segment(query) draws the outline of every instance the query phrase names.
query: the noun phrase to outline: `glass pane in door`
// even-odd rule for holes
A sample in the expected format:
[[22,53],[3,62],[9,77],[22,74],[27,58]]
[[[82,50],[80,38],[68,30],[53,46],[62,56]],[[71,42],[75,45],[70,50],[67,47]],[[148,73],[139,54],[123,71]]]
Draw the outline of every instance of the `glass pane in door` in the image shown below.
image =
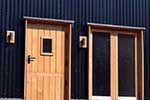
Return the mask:
[[131,35],[127,35],[119,34],[118,37],[118,58],[119,56],[118,61],[119,59],[118,64],[118,71],[119,71],[118,73],[119,77],[118,75],[119,81],[119,96],[135,96],[135,36]]
[[93,35],[93,73],[92,71],[93,75],[93,80],[91,80],[93,83],[93,96],[110,96],[110,35],[109,33],[99,32],[94,32]]

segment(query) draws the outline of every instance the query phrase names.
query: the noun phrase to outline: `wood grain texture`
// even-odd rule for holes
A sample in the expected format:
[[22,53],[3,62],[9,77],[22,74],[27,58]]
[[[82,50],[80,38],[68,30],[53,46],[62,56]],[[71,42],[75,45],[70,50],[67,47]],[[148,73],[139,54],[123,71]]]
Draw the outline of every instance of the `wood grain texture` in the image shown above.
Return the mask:
[[[71,41],[70,37],[66,38],[65,32],[66,33],[67,33],[64,26],[57,26],[40,24],[27,23],[26,21],[26,56],[29,55],[31,55],[31,57],[35,57],[37,59],[35,59],[28,64],[25,61],[26,65],[25,67],[26,69],[25,89],[26,90],[25,93],[25,100],[64,100],[64,93],[67,93],[68,99],[69,100],[70,91],[69,84],[71,78],[68,78],[67,77],[68,82],[67,85],[65,85],[67,89],[67,91],[65,92],[64,83],[64,79],[66,79],[64,74],[66,74],[63,72],[68,72],[68,76],[71,75],[69,71],[70,69],[69,69],[71,66],[69,58],[70,60],[71,56],[71,44],[65,44],[66,39],[69,39],[66,41]],[[41,52],[41,37],[48,37],[52,38],[52,48],[53,54],[52,56],[46,55],[42,55]],[[69,52],[68,51],[67,56],[68,58],[66,59],[66,55],[65,51],[66,51],[65,47],[68,46],[67,48]],[[67,60],[68,60],[68,66],[66,66],[65,64],[65,60]],[[71,34],[70,27],[68,31],[68,33]],[[72,36],[70,35],[68,35],[68,36]],[[64,71],[67,70],[69,70],[68,71]]]
[[65,79],[66,77],[65,81],[65,85],[64,83],[65,87],[65,91],[67,91],[63,94],[66,95],[63,97],[67,97],[63,99],[67,100],[71,100],[71,53],[72,41],[71,43],[72,39],[72,33],[71,35],[72,31],[72,25],[70,22],[70,25],[69,23],[65,31],[66,32],[70,34],[65,34],[65,48],[67,48],[65,51],[65,61],[66,59],[65,63],[66,69],[65,68],[66,73],[65,71]]
[[[31,91],[27,91],[30,90],[31,90],[31,83],[30,85],[31,77],[31,64],[28,64],[26,60],[26,71],[27,69],[26,74],[27,77],[25,81],[26,81],[26,87],[27,85],[26,90],[26,99],[29,100],[30,100],[31,95],[30,97],[31,94]],[[31,27],[30,29],[31,25],[28,25],[27,29],[26,33],[27,31],[26,36],[26,42],[27,40],[26,47],[26,54],[27,56],[29,52],[29,54],[33,53],[30,51],[32,50],[28,48],[31,48],[32,44],[30,44],[31,40],[31,36],[28,35],[32,32],[32,31]],[[27,61],[27,57],[26,55],[26,59]],[[29,27],[29,28],[28,29],[28,27]]]
[[137,89],[138,91],[137,96],[138,100],[144,100],[144,56],[143,58],[144,54],[144,50],[143,52],[144,48],[143,41],[143,31],[141,31],[137,36],[137,45],[138,43],[137,48],[137,55],[138,53],[137,58],[137,65],[138,69],[137,73],[138,72],[137,79],[138,83],[137,81]]
[[111,41],[110,44],[111,42],[110,49],[111,47],[110,56],[111,58],[110,59],[111,69],[110,74],[111,72],[110,76],[111,74],[111,94],[112,100],[117,100],[118,94],[118,37],[116,33],[112,32],[110,37]]

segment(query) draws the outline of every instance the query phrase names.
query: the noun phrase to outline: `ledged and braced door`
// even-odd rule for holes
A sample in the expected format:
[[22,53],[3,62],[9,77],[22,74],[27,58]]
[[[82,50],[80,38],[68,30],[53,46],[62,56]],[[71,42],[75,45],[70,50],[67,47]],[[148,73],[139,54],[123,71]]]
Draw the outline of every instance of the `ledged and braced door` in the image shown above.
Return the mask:
[[[26,26],[26,40],[25,67],[25,100],[64,100],[65,98],[65,92],[68,93],[66,98],[68,99],[69,97],[69,75],[65,69],[69,70],[68,64],[65,64],[65,59],[69,59],[65,56],[66,49],[65,49],[67,44],[65,44],[66,42],[65,34],[67,29],[63,26],[47,24],[28,23]],[[65,82],[68,84],[64,84],[64,80],[68,80]],[[69,62],[69,61],[70,60],[66,61]]]

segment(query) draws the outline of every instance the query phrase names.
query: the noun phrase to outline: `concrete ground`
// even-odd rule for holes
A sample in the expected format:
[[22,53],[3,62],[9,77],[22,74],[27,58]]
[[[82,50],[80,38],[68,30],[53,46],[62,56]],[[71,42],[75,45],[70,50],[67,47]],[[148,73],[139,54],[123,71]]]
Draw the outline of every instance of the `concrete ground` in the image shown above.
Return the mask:
[[0,100],[24,100],[22,99],[18,99],[12,98],[14,99],[10,98],[0,98]]

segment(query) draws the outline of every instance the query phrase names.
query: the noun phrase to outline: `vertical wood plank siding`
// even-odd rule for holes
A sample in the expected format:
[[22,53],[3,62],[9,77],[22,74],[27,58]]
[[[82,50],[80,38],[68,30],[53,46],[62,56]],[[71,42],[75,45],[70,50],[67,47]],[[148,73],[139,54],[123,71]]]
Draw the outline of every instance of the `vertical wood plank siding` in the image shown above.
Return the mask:
[[[87,91],[88,83],[87,85],[88,79],[87,66],[87,49],[78,49],[79,45],[78,39],[79,41],[79,35],[88,35],[87,28],[87,22],[103,23],[108,24],[126,25],[131,26],[138,26],[147,27],[144,33],[144,37],[145,65],[145,100],[150,100],[150,41],[150,0],[0,0],[0,97],[19,98],[23,98],[24,74],[24,48],[25,34],[23,16],[39,17],[46,18],[64,19],[74,20],[75,22],[74,27],[73,25],[72,42],[72,81],[71,99],[87,99],[88,95]],[[6,30],[14,30],[16,33],[16,44],[7,44],[5,40],[5,36]]]

